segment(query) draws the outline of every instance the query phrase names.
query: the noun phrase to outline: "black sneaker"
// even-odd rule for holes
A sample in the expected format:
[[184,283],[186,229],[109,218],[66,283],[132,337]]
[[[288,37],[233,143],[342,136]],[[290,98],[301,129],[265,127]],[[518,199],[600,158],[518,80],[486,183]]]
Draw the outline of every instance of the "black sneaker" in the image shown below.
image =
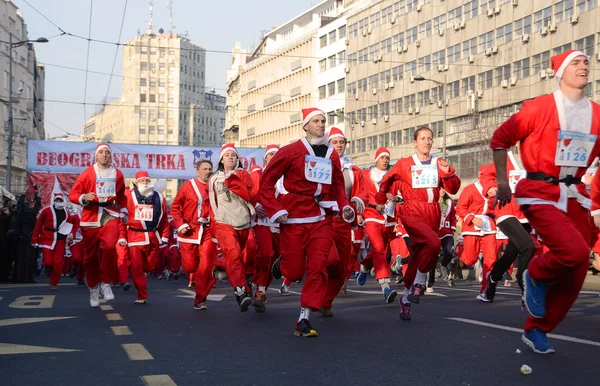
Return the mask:
[[495,296],[497,283],[492,281],[491,276],[491,271],[487,273],[486,281],[487,279],[488,284],[485,291],[485,296],[488,302],[493,302]]
[[400,274],[396,276],[396,278],[395,283],[398,284],[402,284],[404,282],[404,278],[402,274]]
[[130,290],[131,288],[131,286],[129,282],[128,282],[126,283],[125,283],[123,287],[123,291],[126,292]]
[[279,279],[283,276],[280,270],[280,263],[281,257],[278,257],[271,267],[271,273],[274,279],[278,280]]
[[413,284],[413,285],[410,289],[407,298],[410,303],[414,303],[419,304],[420,300],[420,296],[422,296],[425,291],[425,286],[421,284]]
[[410,321],[411,319],[411,315],[410,311],[411,305],[410,303],[404,304],[401,300],[399,301],[400,311],[399,316],[401,320],[406,321]]
[[318,337],[318,335],[317,331],[313,328],[308,319],[303,319],[299,321],[298,320],[294,334],[295,336],[302,337]]
[[241,296],[236,296],[238,304],[239,304],[241,313],[242,312],[247,312],[249,308],[252,304],[252,297],[247,293]]

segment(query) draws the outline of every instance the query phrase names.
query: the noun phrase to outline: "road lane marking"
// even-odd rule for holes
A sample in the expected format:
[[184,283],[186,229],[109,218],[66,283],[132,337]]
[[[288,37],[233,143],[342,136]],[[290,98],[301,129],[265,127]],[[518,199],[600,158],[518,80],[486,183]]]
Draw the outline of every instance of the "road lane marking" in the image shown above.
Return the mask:
[[[48,284],[40,283],[28,284],[25,283],[21,284],[0,284],[0,289],[24,288],[47,287],[49,286]],[[74,286],[77,284],[73,283],[59,283],[58,285],[62,287],[63,286]]]
[[103,311],[110,311],[114,310],[112,306],[108,305],[100,305],[99,308]]
[[[195,298],[195,292],[191,290],[183,289],[179,289],[177,290],[184,293],[188,295],[179,295],[175,297],[186,298]],[[207,300],[210,301],[221,301],[227,296],[225,295],[220,295],[222,294],[216,295],[212,294],[207,296]]]
[[108,302],[104,299],[100,299],[99,302],[102,303],[106,303]]
[[141,377],[145,385],[150,386],[176,386],[176,383],[172,380],[170,376],[166,375],[151,375],[147,376],[143,376]]
[[50,347],[37,346],[23,345],[4,343],[0,343],[0,355],[7,355],[24,354],[39,353],[62,352],[69,352],[82,351],[80,350],[66,349]]
[[123,348],[127,354],[130,360],[154,360],[153,356],[148,352],[142,344],[134,343],[132,344],[122,344]]
[[[523,329],[511,327],[468,319],[447,317],[446,319],[470,324],[493,328],[512,332],[523,333]],[[600,342],[597,342],[568,336],[556,334],[546,334],[550,338],[588,345],[600,347]]]
[[132,335],[132,333],[128,326],[112,326],[111,328],[115,336],[116,335],[117,336]]
[[105,314],[106,318],[110,321],[118,321],[123,320],[120,314],[116,313],[109,313]]
[[27,309],[52,308],[56,295],[30,295],[28,296],[22,296],[17,298],[14,302],[8,306],[12,308]]
[[0,327],[6,326],[26,324],[33,323],[38,323],[42,322],[60,320],[77,318],[74,316],[68,316],[66,317],[42,317],[20,318],[16,318],[6,319],[0,320]]
[[[300,295],[302,294],[299,292],[294,291],[290,290],[287,291],[291,294]],[[269,290],[275,291],[279,292],[279,290],[275,288],[269,288]]]
[[[480,290],[472,289],[468,289],[452,287],[447,287],[449,288],[445,288],[442,290],[459,291],[472,292],[477,293],[481,293],[481,291]],[[520,297],[523,296],[519,293],[514,293],[506,292],[496,291],[496,294],[499,294],[511,296],[516,296]]]

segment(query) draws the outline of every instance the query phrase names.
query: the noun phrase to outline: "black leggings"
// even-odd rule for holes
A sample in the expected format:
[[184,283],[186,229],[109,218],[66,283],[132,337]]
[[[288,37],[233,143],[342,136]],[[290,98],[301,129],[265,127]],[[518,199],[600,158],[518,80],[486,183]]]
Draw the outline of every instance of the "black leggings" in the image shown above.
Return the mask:
[[508,238],[509,242],[504,252],[496,262],[493,267],[491,273],[491,279],[495,282],[500,281],[505,273],[515,261],[518,257],[517,269],[518,267],[517,280],[520,288],[523,289],[523,284],[522,275],[535,251],[535,245],[530,235],[531,227],[528,223],[522,223],[515,217],[510,217],[496,225]]
[[[453,257],[452,253],[452,249],[454,245],[454,238],[449,236],[441,239],[442,249],[443,256],[441,262],[442,270],[442,275],[447,275],[443,272],[446,272],[445,269],[451,261]],[[428,287],[432,287],[435,283],[435,279],[436,267],[435,267],[429,272],[428,283]]]

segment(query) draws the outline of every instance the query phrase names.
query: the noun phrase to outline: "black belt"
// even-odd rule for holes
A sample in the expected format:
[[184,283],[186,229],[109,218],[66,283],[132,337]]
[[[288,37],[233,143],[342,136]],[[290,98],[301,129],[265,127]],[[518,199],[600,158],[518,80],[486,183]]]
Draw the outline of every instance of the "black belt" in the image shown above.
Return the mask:
[[533,173],[527,172],[526,178],[532,180],[541,181],[557,185],[560,183],[563,183],[568,186],[576,184],[582,183],[581,178],[575,177],[568,175],[564,178],[559,178],[561,179],[555,177],[549,176],[545,174],[537,172],[538,173]]
[[110,206],[112,208],[116,210],[120,210],[120,207],[116,205],[112,202],[90,202],[85,205],[97,206],[105,208]]
[[369,208],[377,209],[377,205],[375,205],[368,203],[367,206]]
[[128,227],[128,231],[129,230],[140,233],[148,233],[156,231],[156,228],[146,229],[139,229]]
[[49,228],[43,227],[44,230],[52,232],[56,232],[54,233],[58,232],[58,229],[54,228]]

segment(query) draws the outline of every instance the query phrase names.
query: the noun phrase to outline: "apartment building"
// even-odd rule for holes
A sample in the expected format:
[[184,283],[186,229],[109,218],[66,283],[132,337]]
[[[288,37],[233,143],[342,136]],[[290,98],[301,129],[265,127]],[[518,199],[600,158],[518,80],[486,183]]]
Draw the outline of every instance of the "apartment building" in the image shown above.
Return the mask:
[[446,132],[447,157],[465,181],[475,178],[481,164],[490,162],[489,139],[495,128],[519,109],[523,101],[552,91],[557,87],[552,72],[548,70],[551,56],[569,49],[580,49],[591,57],[592,71],[586,96],[600,100],[600,73],[592,69],[600,59],[596,46],[600,43],[600,12],[594,0],[374,0],[370,1],[347,1],[348,5],[361,3],[348,12],[346,34],[346,132],[352,140],[350,151],[354,162],[361,166],[372,164],[373,155],[379,146],[389,147],[393,160],[410,155],[414,152],[412,140],[415,128],[425,125],[433,128],[438,155],[442,150],[444,127]]

